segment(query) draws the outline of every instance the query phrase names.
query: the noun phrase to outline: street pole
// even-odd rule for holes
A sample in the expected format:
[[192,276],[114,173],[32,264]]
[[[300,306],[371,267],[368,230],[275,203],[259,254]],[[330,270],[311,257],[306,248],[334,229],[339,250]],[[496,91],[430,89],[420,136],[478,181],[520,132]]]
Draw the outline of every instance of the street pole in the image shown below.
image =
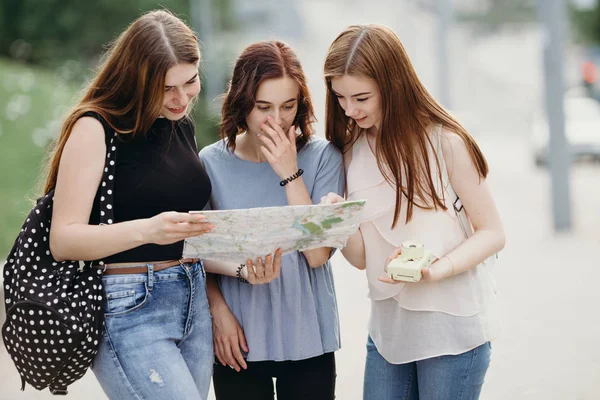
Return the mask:
[[438,0],[437,4],[438,26],[438,52],[439,56],[438,63],[438,77],[439,99],[440,103],[446,108],[451,108],[451,100],[449,87],[450,85],[450,64],[448,54],[448,47],[451,21],[452,19],[452,7],[451,0]]
[[551,189],[553,218],[555,231],[568,231],[571,227],[570,192],[570,150],[565,134],[564,104],[563,100],[564,94],[564,74],[563,70],[564,52],[564,40],[566,29],[566,6],[564,0],[537,0],[537,7],[543,30],[544,62],[545,77],[544,81],[546,113],[549,127],[549,148],[548,161],[551,177]]

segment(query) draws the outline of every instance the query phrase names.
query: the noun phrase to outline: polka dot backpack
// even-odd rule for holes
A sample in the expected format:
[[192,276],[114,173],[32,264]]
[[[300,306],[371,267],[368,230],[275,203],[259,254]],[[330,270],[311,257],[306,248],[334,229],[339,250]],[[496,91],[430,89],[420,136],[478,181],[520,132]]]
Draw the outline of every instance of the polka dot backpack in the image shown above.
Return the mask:
[[[26,382],[40,391],[48,387],[52,394],[67,394],[67,387],[85,374],[97,352],[104,325],[104,296],[102,282],[103,269],[96,267],[103,262],[57,261],[52,258],[49,248],[49,239],[54,189],[39,200],[26,219],[11,251],[3,270],[5,291],[6,320],[2,327],[2,335],[5,346],[20,375],[23,391]],[[107,136],[107,157],[102,182],[99,189],[102,209],[100,219],[100,224],[111,224],[113,217],[112,200],[116,151],[115,134],[103,120]]]

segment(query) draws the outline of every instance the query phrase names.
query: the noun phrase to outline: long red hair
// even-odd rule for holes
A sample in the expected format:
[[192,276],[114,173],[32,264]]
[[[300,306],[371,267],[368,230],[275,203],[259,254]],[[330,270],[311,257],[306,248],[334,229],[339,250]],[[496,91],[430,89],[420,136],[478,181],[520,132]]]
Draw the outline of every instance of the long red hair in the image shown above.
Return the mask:
[[64,147],[77,120],[90,111],[100,114],[114,130],[122,134],[145,134],[160,114],[165,92],[165,79],[168,69],[180,63],[199,63],[200,53],[198,41],[192,30],[181,20],[166,10],[156,10],[144,14],[132,23],[112,44],[96,74],[86,88],[82,97],[69,113],[62,126],[60,134],[50,154],[47,168],[48,172],[44,189],[44,194],[55,186],[60,161]]
[[[435,157],[436,166],[430,165],[428,151],[433,145],[426,130],[433,124],[441,124],[444,128],[457,134],[464,142],[480,176],[486,178],[488,171],[487,163],[479,148],[466,129],[431,96],[419,79],[400,40],[389,28],[379,25],[353,25],[344,30],[332,43],[327,54],[324,69],[327,90],[326,103],[326,138],[342,151],[349,149],[363,132],[351,118],[347,117],[331,87],[332,78],[347,75],[370,78],[376,82],[381,94],[382,116],[376,149],[378,167],[386,178],[396,189],[396,205],[392,227],[396,225],[400,214],[403,196],[407,199],[406,222],[410,221],[414,206],[427,209],[438,208],[446,209],[442,195],[436,192],[432,171],[432,167],[436,168],[441,178],[440,160]],[[404,183],[402,171],[407,179]]]

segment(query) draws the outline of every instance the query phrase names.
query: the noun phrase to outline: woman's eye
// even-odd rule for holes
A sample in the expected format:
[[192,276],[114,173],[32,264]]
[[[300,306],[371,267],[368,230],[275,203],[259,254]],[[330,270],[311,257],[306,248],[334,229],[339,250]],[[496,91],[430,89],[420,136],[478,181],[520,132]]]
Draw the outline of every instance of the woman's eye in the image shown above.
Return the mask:
[[294,108],[296,106],[292,105],[287,105],[282,107],[286,110],[290,110]]
[[195,83],[197,80],[197,78],[196,78],[192,80],[187,82],[186,84],[190,85]]
[[363,102],[369,99],[367,98],[357,98],[356,100],[359,102]]
[[259,107],[261,106],[257,107],[260,111],[268,111],[269,109],[269,107]]
[[173,88],[174,87],[166,87],[165,90],[167,92],[171,91]]

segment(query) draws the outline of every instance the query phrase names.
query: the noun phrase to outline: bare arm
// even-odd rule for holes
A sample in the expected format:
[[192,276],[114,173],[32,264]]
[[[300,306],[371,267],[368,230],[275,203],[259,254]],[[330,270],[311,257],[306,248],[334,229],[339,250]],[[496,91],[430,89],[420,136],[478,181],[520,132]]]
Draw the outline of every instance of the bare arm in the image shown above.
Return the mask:
[[210,225],[201,222],[205,217],[186,213],[166,212],[149,219],[142,219],[102,226],[88,225],[96,192],[101,180],[106,155],[105,134],[102,124],[93,117],[83,117],[76,122],[64,148],[60,163],[54,197],[53,213],[50,234],[50,247],[53,257],[57,260],[97,260],[147,243],[168,244],[182,240],[186,237],[202,234],[209,230]]
[[[287,134],[269,117],[268,121],[262,128],[268,137],[261,136],[260,139],[264,145],[261,150],[274,170],[282,180],[291,176],[298,171],[295,127],[291,126]],[[285,185],[286,197],[289,205],[312,205],[313,202],[301,176]],[[332,250],[328,247],[324,247],[302,251],[309,265],[313,268],[323,265],[329,258]]]
[[462,203],[474,229],[474,234],[447,255],[439,260],[427,271],[433,275],[429,279],[439,279],[464,272],[474,267],[503,248],[505,244],[505,236],[502,223],[494,201],[485,179],[480,177],[464,143],[460,137],[450,132],[444,131],[442,139],[442,149],[451,184]]
[[[350,237],[346,245],[342,250],[342,253],[349,263],[360,270],[366,269],[366,256],[364,247],[364,243],[360,227],[355,234]],[[352,148],[345,148],[343,155],[345,176],[348,177],[348,171],[352,158]]]
[[[286,195],[289,205],[312,205],[313,203],[302,177],[299,177],[285,186]],[[319,248],[302,251],[309,265],[313,268],[323,265],[329,258],[331,250],[328,246]]]
[[[236,277],[238,269],[241,265],[233,262],[220,261],[216,260],[204,259],[203,261],[204,267],[206,272],[212,274],[218,274],[228,276]],[[247,268],[242,268],[241,273],[243,278],[247,280]]]
[[345,247],[341,250],[343,255],[350,264],[360,270],[366,269],[366,258],[364,248],[364,244],[361,230],[359,228],[356,233],[351,236],[348,240]]
[[212,314],[212,310],[217,310],[222,307],[228,307],[218,285],[217,278],[214,274],[208,272],[207,277],[206,285],[207,297],[209,302],[209,306]]
[[505,244],[505,235],[502,223],[495,203],[485,179],[480,179],[474,164],[463,141],[455,134],[445,132],[442,141],[442,148],[451,184],[460,199],[473,226],[474,234],[448,255],[454,265],[455,273],[463,272],[477,265],[503,248]]
[[[484,178],[480,177],[463,140],[458,135],[444,130],[442,138],[442,150],[451,185],[462,203],[473,227],[474,234],[467,239],[452,251],[426,268],[422,270],[423,279],[433,281],[441,280],[466,271],[478,265],[483,261],[503,248],[505,243],[505,237],[503,227],[494,201]],[[401,253],[398,247],[386,260],[386,265]],[[399,282],[383,275],[379,280],[386,283],[395,284]]]
[[214,349],[216,357],[223,366],[229,365],[238,372],[242,369],[248,368],[240,350],[249,351],[243,330],[236,318],[232,313],[223,297],[217,282],[216,276],[209,273],[207,276],[207,284],[206,288],[212,320]]
[[[351,236],[350,236],[345,246],[341,251],[346,260],[354,267],[360,270],[366,269],[366,257],[364,247],[364,242],[360,228]],[[344,198],[334,193],[330,193],[321,199],[321,203],[326,204],[331,204],[344,201]],[[344,167],[346,179],[348,175],[348,170],[352,157],[352,148],[346,148],[343,154]]]
[[[365,254],[363,236],[359,227],[354,234],[348,238],[345,247],[341,250],[343,255],[350,264],[358,269],[362,270],[366,269],[366,256]],[[332,204],[344,201],[344,198],[334,193],[330,193],[321,199],[321,204]]]
[[[251,284],[261,284],[268,283],[280,276],[282,252],[281,249],[277,249],[274,255],[268,254],[264,258],[260,258],[254,261],[248,260],[240,271],[241,277],[245,279]],[[206,271],[210,273],[236,277],[241,264],[231,262],[206,259],[203,262]]]

